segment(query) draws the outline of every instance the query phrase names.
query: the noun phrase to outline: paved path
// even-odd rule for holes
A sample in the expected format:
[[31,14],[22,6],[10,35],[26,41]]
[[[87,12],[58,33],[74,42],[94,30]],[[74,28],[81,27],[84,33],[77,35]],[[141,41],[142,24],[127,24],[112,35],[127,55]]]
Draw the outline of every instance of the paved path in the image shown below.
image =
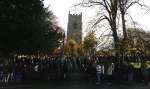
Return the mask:
[[24,84],[14,84],[2,85],[4,86],[0,85],[0,89],[150,89],[150,84],[147,86],[145,86],[141,84],[134,84],[130,85],[124,84],[125,85],[121,84],[114,84],[110,85],[106,83],[101,85],[99,85],[91,84],[80,81],[60,81],[62,82],[58,81],[52,81],[54,82],[40,83],[32,83],[32,84],[30,83],[26,84],[28,83]]
[[105,83],[101,85],[97,85],[90,83],[89,83],[81,78],[84,76],[77,73],[73,74],[71,74],[70,77],[74,77],[69,80],[55,81],[45,82],[44,84],[43,82],[33,83],[24,83],[20,84],[22,83],[14,84],[8,84],[4,85],[0,84],[0,89],[150,89],[150,84],[147,86],[145,86],[140,83],[135,83],[128,85],[130,84],[111,84],[111,85],[107,83]]

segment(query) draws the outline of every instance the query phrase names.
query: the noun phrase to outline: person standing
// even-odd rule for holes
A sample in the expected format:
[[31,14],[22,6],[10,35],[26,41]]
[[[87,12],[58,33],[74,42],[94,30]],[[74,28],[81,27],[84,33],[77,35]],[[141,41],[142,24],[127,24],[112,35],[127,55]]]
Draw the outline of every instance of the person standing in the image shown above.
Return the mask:
[[149,70],[146,64],[147,63],[143,63],[142,68],[142,73],[145,86],[146,85],[148,85],[149,77]]
[[134,71],[133,72],[134,68],[129,62],[128,64],[128,82],[131,83],[133,81]]
[[112,84],[110,83],[112,83],[113,74],[115,65],[114,67],[114,63],[111,63],[108,67],[107,71],[107,75],[108,83]]
[[102,68],[98,63],[96,66],[96,84],[99,84],[97,85],[101,84],[101,76]]

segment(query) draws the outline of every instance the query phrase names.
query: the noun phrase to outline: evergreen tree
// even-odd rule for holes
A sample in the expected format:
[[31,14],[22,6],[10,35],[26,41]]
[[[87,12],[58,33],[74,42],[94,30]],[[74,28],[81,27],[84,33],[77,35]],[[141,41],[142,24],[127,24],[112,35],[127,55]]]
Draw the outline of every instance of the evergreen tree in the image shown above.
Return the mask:
[[44,7],[43,0],[0,0],[0,44],[0,49],[1,53],[6,54],[13,52],[20,52],[27,53],[40,51],[43,52],[51,52],[53,48],[58,46],[59,45],[59,41],[61,38],[61,33],[58,33],[56,29],[62,29],[55,23],[55,17],[51,11],[48,11],[48,9]]

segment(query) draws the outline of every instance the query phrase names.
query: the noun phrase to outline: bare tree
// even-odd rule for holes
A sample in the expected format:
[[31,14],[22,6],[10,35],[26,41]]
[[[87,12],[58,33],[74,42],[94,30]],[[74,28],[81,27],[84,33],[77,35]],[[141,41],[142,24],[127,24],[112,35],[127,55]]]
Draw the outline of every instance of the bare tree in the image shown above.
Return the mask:
[[127,12],[127,10],[131,7],[136,4],[140,5],[142,8],[142,6],[148,8],[147,6],[139,2],[142,0],[118,0],[119,2],[119,9],[121,13],[122,24],[123,34],[125,40],[127,38],[126,25],[125,16]]
[[115,47],[116,49],[119,41],[119,40],[117,32],[117,27],[116,22],[118,7],[118,0],[82,0],[82,2],[83,3],[79,4],[85,7],[98,6],[99,6],[100,10],[102,10],[103,8],[104,13],[102,13],[100,17],[99,17],[94,25],[96,25],[102,21],[104,20],[108,21],[109,25],[111,29],[113,38],[114,40]]

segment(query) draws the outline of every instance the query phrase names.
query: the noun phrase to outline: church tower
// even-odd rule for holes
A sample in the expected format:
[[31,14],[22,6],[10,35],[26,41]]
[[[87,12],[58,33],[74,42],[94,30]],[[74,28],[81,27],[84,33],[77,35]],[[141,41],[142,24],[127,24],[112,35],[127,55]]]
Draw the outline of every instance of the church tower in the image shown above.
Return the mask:
[[76,14],[70,14],[70,13],[69,11],[68,20],[67,34],[67,40],[72,39],[74,39],[77,43],[81,43],[82,41],[82,13],[78,15]]

